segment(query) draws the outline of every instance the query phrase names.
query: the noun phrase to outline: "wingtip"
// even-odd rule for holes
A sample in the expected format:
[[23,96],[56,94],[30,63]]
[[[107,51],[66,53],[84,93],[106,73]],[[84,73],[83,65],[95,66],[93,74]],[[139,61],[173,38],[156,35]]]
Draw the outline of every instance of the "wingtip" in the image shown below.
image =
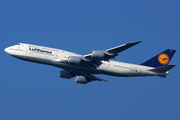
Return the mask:
[[134,43],[139,43],[143,41],[137,41]]
[[134,42],[128,43],[126,44],[131,44],[135,45],[143,41],[136,41]]
[[110,82],[114,82],[112,81],[101,79],[101,81]]

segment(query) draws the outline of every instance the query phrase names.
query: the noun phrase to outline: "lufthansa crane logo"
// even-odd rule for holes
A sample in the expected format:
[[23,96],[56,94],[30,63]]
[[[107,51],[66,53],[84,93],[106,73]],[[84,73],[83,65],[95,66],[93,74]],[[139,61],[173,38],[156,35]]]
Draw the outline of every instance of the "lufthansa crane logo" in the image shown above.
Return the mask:
[[158,56],[158,60],[160,64],[165,65],[169,63],[169,56],[167,54],[163,53]]

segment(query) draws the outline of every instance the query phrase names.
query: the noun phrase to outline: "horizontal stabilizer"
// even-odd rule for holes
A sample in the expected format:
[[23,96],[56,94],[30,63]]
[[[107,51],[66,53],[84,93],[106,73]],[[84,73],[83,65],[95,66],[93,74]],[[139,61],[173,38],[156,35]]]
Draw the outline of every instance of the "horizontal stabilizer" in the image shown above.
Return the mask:
[[174,67],[175,66],[177,65],[174,64],[169,64],[171,65],[161,66],[163,67],[158,67],[154,69],[148,70],[150,71],[160,73],[164,73],[168,71]]

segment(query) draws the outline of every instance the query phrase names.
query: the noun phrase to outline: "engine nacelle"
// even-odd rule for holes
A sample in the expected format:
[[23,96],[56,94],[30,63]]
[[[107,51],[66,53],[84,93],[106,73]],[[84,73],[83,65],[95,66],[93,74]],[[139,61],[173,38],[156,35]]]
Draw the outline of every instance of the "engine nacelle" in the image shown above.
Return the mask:
[[84,77],[86,76],[76,76],[75,82],[78,83],[85,84],[89,82],[91,81],[89,81]]
[[70,72],[65,70],[61,70],[63,71],[60,71],[60,77],[63,78],[70,79],[75,76]]
[[68,59],[68,63],[75,64],[80,64],[81,62],[82,61],[80,57],[72,56],[71,55]]
[[104,58],[105,54],[103,51],[92,51],[92,53],[91,57],[96,58]]

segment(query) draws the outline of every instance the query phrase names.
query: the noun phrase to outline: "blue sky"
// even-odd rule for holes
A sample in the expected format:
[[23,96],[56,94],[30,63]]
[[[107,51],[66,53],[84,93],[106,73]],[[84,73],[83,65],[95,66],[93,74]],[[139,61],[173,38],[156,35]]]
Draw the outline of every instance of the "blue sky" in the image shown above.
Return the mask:
[[[0,119],[5,120],[41,120],[55,120],[59,119],[63,120],[84,120],[101,119],[105,120],[114,119],[121,119],[126,120],[139,119],[153,120],[151,119],[176,120],[180,120],[180,95],[179,64],[180,58],[179,54],[180,34],[180,13],[179,0],[153,0],[149,1],[139,0],[124,0],[120,1],[110,0],[93,0],[89,1],[79,0],[63,0],[65,1],[53,0],[49,1],[45,0],[0,0],[0,53],[1,57],[0,62],[1,66],[0,83]],[[75,83],[73,77],[71,80],[59,78],[59,74],[60,68],[22,61],[12,57],[4,52],[4,48],[19,43],[27,43],[62,49],[84,55],[91,53],[92,50],[105,50],[122,44],[141,40],[143,42],[119,54],[116,58],[117,61],[140,64],[152,57],[168,48],[177,50],[170,63],[178,65],[170,71],[170,75],[165,79],[158,77],[133,77],[129,78],[121,77],[116,77],[101,75],[102,78],[113,81],[115,81],[110,83],[106,82],[93,82],[83,85]]]

